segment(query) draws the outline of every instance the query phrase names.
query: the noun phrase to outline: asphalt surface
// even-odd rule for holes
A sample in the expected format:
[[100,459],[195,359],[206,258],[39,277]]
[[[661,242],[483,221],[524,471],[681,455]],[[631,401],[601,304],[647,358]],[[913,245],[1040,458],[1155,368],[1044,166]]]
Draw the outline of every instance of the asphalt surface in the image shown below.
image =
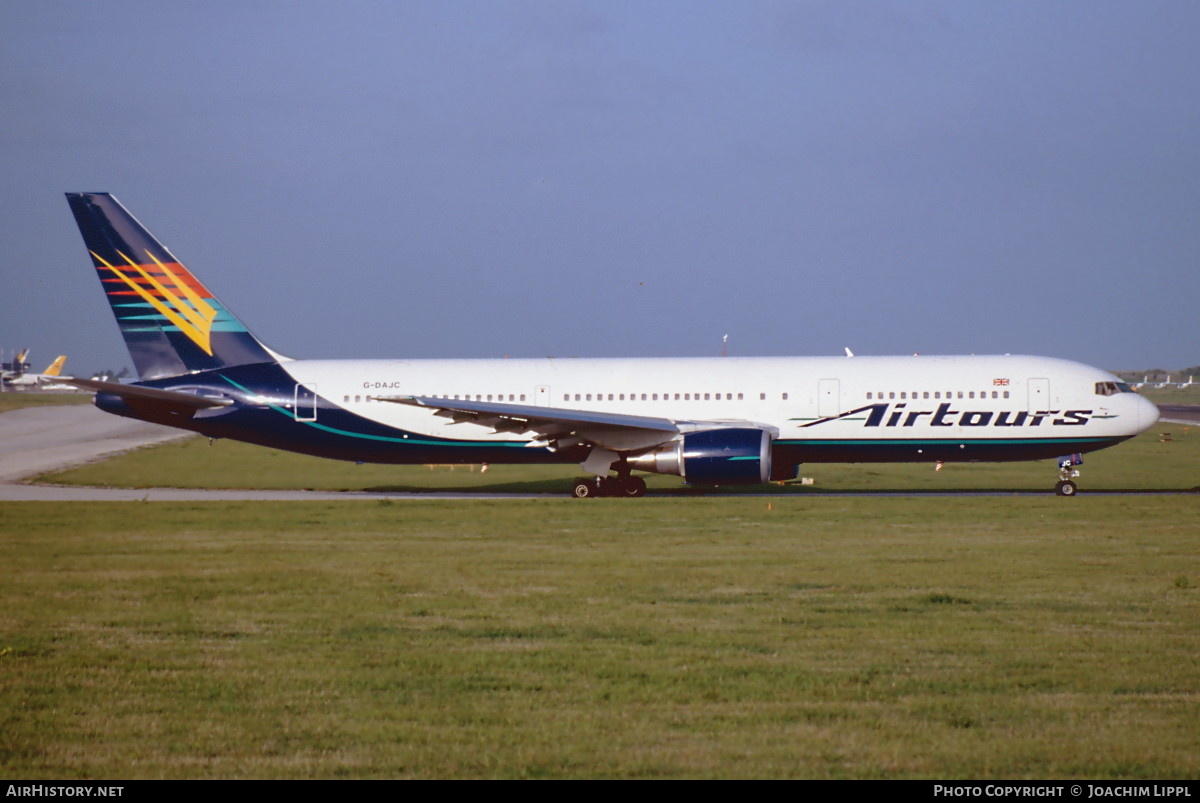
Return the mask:
[[183,437],[189,433],[160,426],[112,416],[88,405],[30,407],[0,414],[0,483],[9,484],[24,478],[48,471],[89,462],[105,456],[143,446]]
[[[133,449],[188,437],[188,432],[110,415],[90,405],[68,405],[25,408],[0,414],[0,501],[238,500],[348,498],[356,494],[276,491],[233,491],[170,489],[117,489],[23,484],[22,480],[50,471],[87,463]],[[379,498],[374,495],[360,494],[364,498]]]
[[25,408],[0,414],[0,501],[171,501],[376,500],[383,498],[418,499],[476,499],[556,497],[561,495],[454,493],[405,493],[185,489],[170,488],[130,489],[28,484],[27,479],[47,472],[104,459],[134,449],[193,436],[190,432],[110,415],[90,405],[66,405]]
[[[37,485],[22,481],[46,472],[107,458],[125,451],[191,436],[188,432],[110,415],[88,405],[30,407],[0,414],[0,501],[186,501],[333,500],[397,498],[410,499],[478,499],[555,497],[559,494],[490,494],[474,492],[402,493],[184,489],[165,488],[130,489]],[[1163,405],[1161,422],[1200,426],[1200,406]],[[913,496],[917,493],[869,492],[861,495]],[[975,495],[1013,495],[1013,492],[991,491]],[[957,492],[944,495],[962,496]]]

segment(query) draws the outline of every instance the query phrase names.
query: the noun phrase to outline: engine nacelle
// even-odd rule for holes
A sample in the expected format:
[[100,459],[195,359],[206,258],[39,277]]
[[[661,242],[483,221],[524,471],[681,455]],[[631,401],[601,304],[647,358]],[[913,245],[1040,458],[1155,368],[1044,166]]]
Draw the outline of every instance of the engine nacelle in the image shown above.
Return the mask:
[[766,430],[754,428],[727,428],[688,433],[679,440],[663,445],[652,451],[628,458],[628,464],[634,469],[656,473],[680,475],[688,483],[711,484],[759,484],[768,482],[772,472],[771,449],[771,434]]

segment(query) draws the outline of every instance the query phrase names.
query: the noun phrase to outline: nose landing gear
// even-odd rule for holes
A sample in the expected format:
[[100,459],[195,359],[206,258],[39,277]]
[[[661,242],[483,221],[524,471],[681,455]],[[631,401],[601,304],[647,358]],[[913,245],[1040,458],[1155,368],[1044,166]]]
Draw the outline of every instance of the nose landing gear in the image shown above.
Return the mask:
[[1073,479],[1080,476],[1080,472],[1075,467],[1083,464],[1082,454],[1073,454],[1058,459],[1059,479],[1055,486],[1055,493],[1060,496],[1074,496],[1077,492],[1077,486]]

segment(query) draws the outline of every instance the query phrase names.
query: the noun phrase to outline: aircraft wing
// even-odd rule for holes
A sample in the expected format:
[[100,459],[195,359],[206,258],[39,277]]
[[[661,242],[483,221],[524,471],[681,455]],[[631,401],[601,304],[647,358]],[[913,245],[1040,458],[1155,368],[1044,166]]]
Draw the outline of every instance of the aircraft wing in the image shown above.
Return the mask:
[[778,438],[778,430],[771,426],[743,420],[689,420],[507,403],[449,399],[423,396],[373,396],[374,400],[432,409],[436,415],[461,423],[469,422],[492,428],[494,432],[531,433],[535,436],[528,446],[556,449],[588,444],[614,453],[643,451],[679,438],[681,434],[727,428],[746,428],[765,429]]
[[435,415],[451,419],[456,423],[468,422],[490,427],[496,432],[532,433],[536,436],[530,446],[562,448],[580,444],[592,444],[616,451],[628,451],[649,448],[673,439],[682,431],[695,428],[692,423],[654,417],[506,403],[448,399],[422,396],[377,396],[375,400],[431,409]]

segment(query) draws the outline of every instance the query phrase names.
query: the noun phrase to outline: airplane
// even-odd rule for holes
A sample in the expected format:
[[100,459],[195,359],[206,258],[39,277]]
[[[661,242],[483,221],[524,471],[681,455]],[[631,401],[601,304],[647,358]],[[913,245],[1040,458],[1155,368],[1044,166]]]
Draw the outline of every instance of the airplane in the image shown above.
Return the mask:
[[109,193],[67,193],[69,203],[140,379],[129,384],[87,379],[63,380],[95,392],[95,405],[110,413],[260,445],[341,460],[394,464],[579,463],[587,475],[570,489],[574,497],[645,495],[646,483],[635,471],[675,475],[692,485],[757,484],[795,479],[799,464],[814,462],[960,462],[1058,459],[1058,495],[1073,496],[1082,454],[1121,443],[1156,423],[1159,410],[1114,375],[1073,361],[1033,356],[769,357],[598,359],[304,360],[287,357],[265,345]]
[[28,356],[29,348],[26,348],[17,354],[11,363],[3,363],[3,367],[0,371],[0,380],[7,382],[20,376],[30,367],[26,361]]
[[60,379],[61,370],[66,360],[66,355],[59,355],[41,374],[22,373],[5,380],[7,386],[13,388],[31,389],[41,387],[50,382]]

